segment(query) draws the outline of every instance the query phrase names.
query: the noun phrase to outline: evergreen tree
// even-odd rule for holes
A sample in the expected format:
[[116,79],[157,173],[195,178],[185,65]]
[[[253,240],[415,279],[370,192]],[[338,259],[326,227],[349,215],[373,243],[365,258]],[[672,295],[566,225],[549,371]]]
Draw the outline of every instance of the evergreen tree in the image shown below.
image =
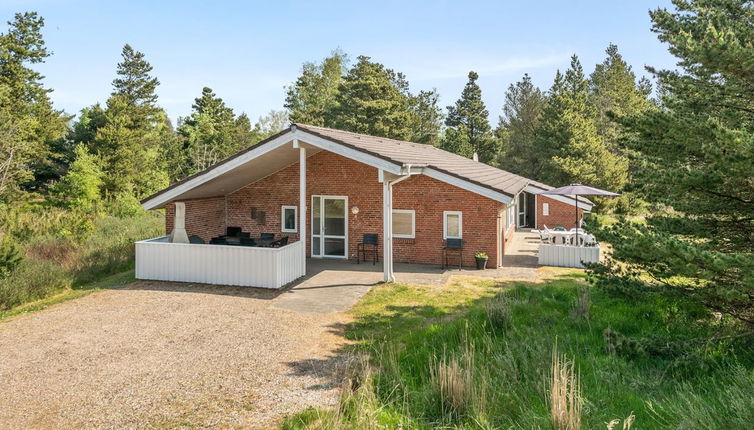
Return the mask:
[[370,57],[360,56],[339,86],[335,99],[335,107],[325,116],[325,126],[366,134],[404,140],[411,138],[411,113],[409,109],[409,98],[406,94],[407,84],[403,75],[398,74],[378,63],[370,61]]
[[642,113],[650,107],[649,96],[651,89],[650,84],[645,78],[637,82],[636,77],[630,66],[625,62],[620,54],[616,45],[610,44],[606,50],[607,57],[602,63],[597,65],[589,80],[590,90],[590,102],[596,111],[596,124],[598,132],[603,141],[607,143],[612,152],[616,152],[619,139],[622,135],[620,125],[610,117],[621,117],[632,116]]
[[157,100],[156,88],[159,84],[158,78],[149,75],[153,68],[144,58],[144,54],[134,50],[129,44],[125,44],[122,50],[122,61],[117,64],[117,78],[113,80],[113,96],[118,95],[122,96],[129,105],[153,107]]
[[335,50],[319,64],[307,62],[302,66],[302,73],[295,83],[287,88],[286,93],[285,108],[289,111],[290,121],[307,124],[321,126],[325,126],[325,118],[335,105],[335,97],[346,73],[349,60],[347,55],[339,50]]
[[525,176],[539,177],[544,159],[536,148],[536,134],[545,99],[540,89],[534,86],[529,75],[525,74],[522,80],[510,85],[506,92],[502,115],[499,120],[499,124],[495,132],[496,137],[500,142],[501,153],[497,163],[502,169]]
[[[661,87],[661,109],[651,109],[634,118],[623,121],[632,132],[625,145],[637,155],[634,184],[644,198],[655,204],[656,210],[647,216],[645,223],[622,222],[601,232],[613,244],[615,261],[595,270],[600,285],[634,293],[662,294],[674,300],[677,308],[693,311],[689,320],[714,322],[714,328],[725,329],[731,319],[749,331],[754,325],[754,169],[754,64],[754,26],[754,6],[749,2],[737,0],[674,1],[676,11],[661,9],[651,12],[654,30],[679,60],[680,71],[649,69],[658,77]],[[715,323],[710,311],[722,313],[727,318]]]
[[574,55],[571,60],[571,65],[564,75],[558,73],[542,113],[536,141],[537,150],[545,157],[546,162],[537,179],[553,184],[582,183],[603,188],[620,190],[623,186],[627,178],[628,165],[626,159],[610,152],[598,133],[596,123],[596,112],[594,107],[588,103],[589,95],[588,83],[578,58]]
[[488,163],[495,159],[497,151],[496,144],[492,134],[488,119],[489,114],[482,99],[481,90],[477,83],[478,74],[472,71],[468,75],[469,80],[465,87],[459,100],[452,106],[447,106],[448,114],[444,124],[448,127],[442,145],[444,149],[469,157],[477,153],[480,161]]
[[258,134],[249,129],[248,118],[239,122],[232,109],[226,106],[224,101],[209,88],[205,86],[200,97],[195,99],[190,116],[179,121],[178,132],[182,139],[181,150],[173,154],[171,158],[182,161],[176,167],[170,169],[173,174],[170,180],[176,180],[202,170],[249,146],[258,140]]
[[51,91],[42,85],[43,76],[31,67],[44,62],[49,55],[41,32],[45,21],[34,12],[16,14],[13,21],[8,21],[8,31],[0,35],[0,128],[0,200],[2,194],[23,189],[32,190],[40,189],[56,177],[60,170],[53,149],[60,145],[67,128],[66,124],[69,118],[61,111],[55,110],[49,97]]
[[141,53],[126,45],[122,52],[122,59],[117,68],[118,77],[113,82],[114,91],[107,102],[102,124],[98,127],[93,140],[92,149],[102,157],[105,176],[105,189],[108,195],[119,195],[126,193],[138,198],[148,195],[166,186],[170,178],[167,171],[171,160],[170,154],[174,154],[178,145],[175,133],[166,113],[156,105],[157,96],[155,90],[159,82],[148,73],[152,68]]
[[430,91],[422,90],[415,96],[409,95],[409,100],[411,116],[411,135],[408,139],[413,142],[435,145],[439,145],[439,138],[442,127],[443,114],[439,105],[439,95],[436,89]]

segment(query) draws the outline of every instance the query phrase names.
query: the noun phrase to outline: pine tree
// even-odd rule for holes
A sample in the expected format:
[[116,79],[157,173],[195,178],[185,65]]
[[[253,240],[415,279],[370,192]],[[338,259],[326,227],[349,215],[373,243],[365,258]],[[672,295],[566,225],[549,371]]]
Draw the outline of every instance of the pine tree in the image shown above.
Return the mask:
[[623,134],[620,126],[612,117],[624,117],[637,115],[650,108],[649,95],[651,91],[651,84],[645,79],[637,81],[635,74],[619,53],[616,45],[610,44],[606,50],[607,57],[602,63],[597,65],[589,80],[590,92],[589,102],[596,110],[596,124],[598,132],[603,140],[607,143],[612,152],[617,152],[618,141]]
[[144,58],[144,54],[134,50],[129,44],[125,44],[122,50],[122,61],[117,64],[117,78],[113,80],[113,92],[111,95],[121,95],[127,103],[138,106],[154,107],[157,100],[156,88],[159,84],[158,78],[149,75],[153,68]]
[[296,82],[287,88],[286,93],[285,108],[289,111],[290,121],[319,126],[325,126],[325,118],[335,105],[335,97],[346,73],[349,60],[347,55],[339,50],[335,50],[319,64],[307,62],[303,66],[301,75]]
[[538,179],[553,184],[581,183],[608,189],[621,190],[626,181],[628,166],[626,159],[610,152],[598,133],[596,123],[596,109],[588,103],[589,97],[588,82],[585,78],[579,59],[574,55],[571,60],[571,65],[564,75],[558,73],[554,84],[549,93],[547,102],[544,108],[537,132],[536,147],[547,161]]
[[501,153],[497,162],[500,168],[525,176],[530,175],[534,177],[539,177],[544,160],[535,145],[536,134],[545,99],[540,89],[534,86],[529,75],[525,74],[522,80],[510,85],[506,92],[502,115],[495,133],[496,137],[500,142]]
[[325,126],[377,136],[406,140],[411,138],[411,113],[409,109],[410,100],[406,94],[407,84],[404,77],[365,56],[359,56],[355,65],[351,68],[338,88],[335,98],[335,107],[325,116]]
[[497,153],[496,143],[493,138],[488,118],[489,114],[482,99],[481,89],[476,82],[479,75],[471,70],[468,75],[469,80],[466,85],[459,100],[452,106],[447,106],[448,114],[444,124],[448,127],[442,146],[444,149],[469,157],[477,153],[480,161],[488,163],[494,160]]
[[443,119],[443,114],[439,105],[439,95],[436,89],[430,91],[422,90],[415,96],[409,95],[409,100],[411,116],[411,123],[410,127],[411,131],[410,141],[420,143],[433,145],[438,145]]
[[[632,133],[625,143],[636,155],[634,185],[644,198],[656,206],[643,223],[622,222],[601,232],[602,237],[612,242],[615,261],[594,270],[599,285],[624,291],[660,294],[671,299],[674,307],[690,311],[694,324],[706,320],[719,329],[731,327],[728,321],[739,322],[733,325],[750,331],[754,325],[754,170],[754,62],[754,26],[754,7],[750,2],[725,0],[675,2],[676,11],[661,9],[651,12],[654,30],[679,60],[679,71],[649,69],[656,75],[661,86],[661,109],[651,109],[636,117],[622,121]],[[726,318],[721,322],[714,321],[712,312],[722,313]]]
[[[183,141],[182,150],[174,154],[172,158],[183,160],[176,168],[171,168],[171,172],[175,172],[171,180],[179,179],[202,170],[249,146],[258,140],[257,134],[250,130],[247,122],[238,121],[232,109],[226,106],[224,101],[219,97],[208,87],[204,87],[201,96],[195,99],[190,116],[179,120],[178,132]],[[254,134],[254,138],[246,138],[243,133]]]
[[3,193],[14,193],[24,190],[37,190],[44,187],[59,174],[61,169],[54,151],[62,143],[69,118],[61,111],[55,110],[49,97],[51,90],[44,88],[42,82],[43,76],[30,66],[43,63],[50,54],[46,48],[42,33],[44,19],[34,12],[16,14],[13,21],[8,21],[8,31],[0,35],[0,129],[0,199],[4,199]]
[[105,174],[105,190],[108,195],[120,195],[125,193],[140,199],[166,186],[169,182],[168,167],[177,144],[175,132],[165,112],[156,105],[157,97],[155,91],[159,81],[148,73],[153,69],[141,53],[132,49],[129,45],[125,45],[122,52],[122,60],[117,67],[118,78],[113,81],[114,90],[107,102],[103,117],[105,122],[96,130],[91,149],[100,155],[103,161]]

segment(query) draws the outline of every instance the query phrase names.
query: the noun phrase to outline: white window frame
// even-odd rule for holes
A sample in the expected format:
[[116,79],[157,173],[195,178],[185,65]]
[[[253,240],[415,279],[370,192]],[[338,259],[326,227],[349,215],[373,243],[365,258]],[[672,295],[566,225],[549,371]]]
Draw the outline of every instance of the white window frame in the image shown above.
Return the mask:
[[416,225],[415,224],[416,220],[415,215],[415,210],[409,210],[393,209],[392,212],[394,214],[398,213],[407,214],[405,213],[411,214],[411,235],[398,234],[394,233],[392,234],[393,238],[402,238],[415,239],[415,229]]
[[545,216],[549,216],[549,203],[545,202],[543,202],[542,207],[542,215]]
[[[462,211],[443,211],[443,239],[461,239],[463,234],[463,226]],[[459,236],[448,236],[447,231],[448,231],[447,226],[448,215],[458,215],[459,229]]]
[[[298,230],[298,206],[290,205],[283,205],[281,208],[281,232],[292,233],[296,233]],[[295,225],[294,229],[285,229],[285,212],[289,209],[294,209],[294,215]]]

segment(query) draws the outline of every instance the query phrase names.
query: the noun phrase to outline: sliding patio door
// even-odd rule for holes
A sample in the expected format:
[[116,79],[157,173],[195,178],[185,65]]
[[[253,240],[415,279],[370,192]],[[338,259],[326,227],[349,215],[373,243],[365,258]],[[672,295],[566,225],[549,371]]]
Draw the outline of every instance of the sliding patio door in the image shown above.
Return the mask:
[[326,196],[314,195],[312,198],[312,222],[311,253],[312,257],[324,257],[347,258],[347,210],[348,206],[347,201],[347,197],[339,196]]

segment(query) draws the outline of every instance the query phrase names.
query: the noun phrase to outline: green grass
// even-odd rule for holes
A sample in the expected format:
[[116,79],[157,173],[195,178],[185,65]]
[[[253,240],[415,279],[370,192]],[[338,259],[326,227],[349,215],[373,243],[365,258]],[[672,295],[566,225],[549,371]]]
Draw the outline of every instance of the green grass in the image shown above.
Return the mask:
[[42,299],[24,304],[4,311],[0,311],[0,322],[2,322],[16,316],[46,309],[53,305],[88,295],[94,292],[127,284],[135,280],[133,270],[130,270],[112,275],[90,284],[82,285],[74,289],[67,288],[59,290],[56,294],[50,296]]
[[[346,327],[346,336],[356,341],[350,353],[370,356],[369,363],[347,373],[357,383],[343,392],[340,406],[334,411],[309,409],[286,420],[283,429],[370,428],[512,428],[516,429],[551,428],[548,394],[553,347],[574,363],[584,398],[582,429],[606,428],[606,422],[635,415],[634,428],[734,429],[754,423],[754,401],[751,392],[754,376],[751,350],[743,340],[683,348],[656,348],[656,342],[633,344],[632,339],[658,339],[679,340],[710,336],[722,329],[687,319],[665,302],[645,299],[633,302],[589,289],[588,319],[583,304],[576,313],[577,296],[587,287],[580,273],[570,273],[540,284],[457,281],[455,285],[436,287],[388,284],[374,288],[353,310],[354,321]],[[606,338],[605,330],[620,334]]]

